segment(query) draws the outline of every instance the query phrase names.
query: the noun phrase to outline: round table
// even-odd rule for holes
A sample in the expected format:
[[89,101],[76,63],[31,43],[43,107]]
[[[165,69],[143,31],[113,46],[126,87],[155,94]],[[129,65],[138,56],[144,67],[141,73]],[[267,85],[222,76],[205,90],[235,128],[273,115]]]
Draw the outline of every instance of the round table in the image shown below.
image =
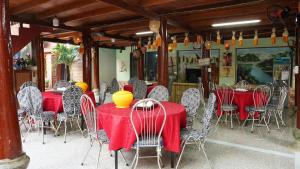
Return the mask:
[[[107,103],[109,104],[104,104],[97,107],[98,123],[98,129],[103,128],[107,135],[110,140],[109,149],[115,151],[123,148],[129,151],[136,140],[136,136],[132,127],[130,119],[131,107],[122,109],[116,108],[113,103]],[[185,108],[181,105],[176,103],[168,102],[162,102],[162,104],[165,108],[167,116],[165,125],[163,131],[162,135],[164,143],[164,149],[171,152],[179,153],[181,148],[180,143],[180,129],[186,127],[186,113]]]
[[[63,106],[62,97],[62,93],[55,92],[51,91],[47,91],[42,93],[43,99],[43,110],[46,111],[52,111],[56,113],[56,114],[62,112],[63,112]],[[92,91],[88,91],[84,93],[86,94],[91,98],[95,105],[96,105],[95,96],[94,98],[94,93]]]

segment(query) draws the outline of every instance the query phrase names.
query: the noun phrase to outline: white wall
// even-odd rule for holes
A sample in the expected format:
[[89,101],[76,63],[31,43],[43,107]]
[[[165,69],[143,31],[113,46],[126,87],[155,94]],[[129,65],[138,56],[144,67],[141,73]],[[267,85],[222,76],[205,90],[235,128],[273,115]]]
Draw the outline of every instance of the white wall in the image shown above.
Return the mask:
[[[118,81],[128,81],[130,77],[130,47],[126,47],[124,51],[123,49],[121,54],[120,51],[121,50],[116,50],[116,68],[117,68],[116,72],[116,76]],[[125,71],[121,72],[121,67],[122,61],[124,65],[125,64],[127,71]]]
[[116,78],[116,50],[114,49],[99,48],[99,66],[100,82],[107,82],[109,85],[113,78]]

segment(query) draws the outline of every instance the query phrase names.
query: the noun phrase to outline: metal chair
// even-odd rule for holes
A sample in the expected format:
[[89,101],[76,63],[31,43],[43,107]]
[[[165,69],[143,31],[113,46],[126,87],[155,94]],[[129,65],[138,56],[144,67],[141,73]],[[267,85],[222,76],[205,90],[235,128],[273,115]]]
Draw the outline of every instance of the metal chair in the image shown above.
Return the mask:
[[151,98],[158,101],[168,101],[169,99],[169,92],[167,88],[161,85],[157,85],[159,86],[154,87],[148,95],[148,98]]
[[246,80],[242,80],[238,82],[234,85],[236,87],[234,88],[241,89],[249,89],[249,84]]
[[[29,94],[29,100],[32,107],[32,111],[30,115],[30,119],[33,119],[34,123],[34,125],[42,130],[42,143],[45,144],[44,139],[45,131],[44,133],[44,128],[49,128],[54,130],[55,132],[56,130],[56,129],[54,125],[55,117],[55,112],[49,111],[43,111],[42,101],[42,95],[39,89],[35,87],[31,86],[25,88],[22,90],[28,90]],[[45,124],[49,124],[51,126],[46,126]]]
[[237,108],[237,106],[233,104],[234,95],[235,95],[234,89],[228,86],[221,86],[217,88],[216,92],[217,94],[218,104],[220,104],[220,109],[221,113],[217,121],[215,126],[217,127],[218,124],[220,120],[223,116],[225,113],[225,121],[227,124],[227,117],[229,113],[230,119],[231,128],[233,128],[233,120],[232,116],[235,115],[238,121],[238,123],[240,123],[238,115],[238,112],[236,112]]
[[57,114],[57,120],[59,123],[55,134],[56,136],[58,132],[63,121],[64,125],[64,143],[66,143],[67,124],[69,121],[72,128],[72,122],[76,121],[77,124],[82,134],[83,134],[83,132],[80,126],[80,122],[79,122],[81,115],[80,103],[80,99],[82,94],[82,89],[74,85],[69,87],[63,93],[62,97],[63,103],[63,108],[64,112],[60,113]]
[[147,83],[146,85],[145,81],[139,80],[134,84],[133,85],[133,94],[135,99],[142,99],[146,98],[147,92]]
[[[260,85],[256,87],[253,93],[253,100],[254,104],[255,105],[246,107],[246,111],[248,112],[248,115],[243,125],[244,126],[247,120],[252,120],[252,124],[251,131],[253,134],[254,122],[257,120],[259,120],[259,124],[260,124],[262,120],[263,120],[268,130],[269,133],[270,131],[266,120],[267,106],[270,100],[271,93],[271,89],[268,86],[264,85]],[[259,113],[260,117],[259,119],[256,119],[255,116],[256,113]]]
[[209,93],[214,93],[216,90],[216,84],[212,81],[210,81],[209,84]]
[[111,83],[110,93],[112,94],[118,91],[119,91],[119,84],[116,78],[114,78]]
[[[134,104],[130,115],[130,119],[137,141],[132,147],[137,150],[131,166],[135,169],[137,166],[139,158],[157,158],[157,161],[159,169],[163,166],[161,159],[161,151],[163,147],[163,141],[161,136],[166,120],[166,112],[164,106],[160,102],[150,98],[141,100]],[[157,156],[140,156],[140,148],[156,148]],[[140,105],[148,105],[147,107],[139,108]]]
[[99,101],[100,105],[104,103],[106,94],[108,88],[107,84],[103,82],[103,83],[100,84],[100,97]]
[[187,113],[187,119],[186,128],[187,130],[191,130],[193,128],[193,124],[194,120],[196,117],[200,103],[200,91],[196,88],[190,88],[185,91],[184,91],[182,96],[181,99],[181,104],[184,106]]
[[176,169],[179,167],[179,164],[181,160],[183,153],[185,149],[186,145],[197,145],[197,146],[200,152],[202,150],[208,163],[211,169],[211,167],[208,158],[206,154],[204,146],[205,144],[206,138],[210,130],[211,119],[213,114],[214,106],[216,99],[216,97],[214,93],[211,93],[209,96],[208,102],[206,108],[205,107],[205,112],[202,120],[204,125],[203,125],[202,129],[192,130],[191,131],[187,130],[183,130],[181,133],[181,142],[182,150],[179,157],[176,167]]
[[[109,144],[110,141],[105,132],[103,129],[98,130],[97,128],[97,117],[95,107],[93,102],[89,96],[85,94],[83,94],[80,99],[80,105],[81,109],[85,122],[88,134],[88,136],[90,140],[90,146],[88,150],[84,156],[83,161],[82,159],[81,165],[83,166],[88,155],[95,142],[97,142],[98,143],[100,148],[98,153],[97,168],[99,167],[100,157],[103,143],[104,144]],[[120,151],[123,158],[127,166],[128,166],[128,164],[122,152]],[[101,119],[100,121],[99,119],[100,123],[102,123]]]
[[205,100],[205,98],[204,94],[205,96],[203,84],[204,83],[200,82],[198,84],[198,88],[200,92],[200,102],[198,110],[200,112],[196,115],[198,115],[197,117],[198,119],[202,118],[203,114],[204,116],[205,108],[205,103],[206,105]]
[[136,83],[139,79],[136,77],[131,77],[128,82],[128,84],[131,84],[132,85]]
[[21,90],[25,88],[26,87],[30,86],[37,87],[37,84],[31,81],[27,81],[25,82],[20,86],[19,90]]
[[53,88],[55,89],[65,87],[66,88],[72,85],[67,81],[65,80],[60,80],[55,83]]
[[268,118],[268,125],[271,117],[272,116],[274,116],[278,129],[280,129],[278,120],[277,116],[278,116],[281,122],[281,125],[285,126],[285,124],[282,115],[284,108],[285,101],[288,93],[288,91],[286,87],[280,87],[279,90],[279,95],[278,102],[276,104],[272,104],[272,103],[267,106]]

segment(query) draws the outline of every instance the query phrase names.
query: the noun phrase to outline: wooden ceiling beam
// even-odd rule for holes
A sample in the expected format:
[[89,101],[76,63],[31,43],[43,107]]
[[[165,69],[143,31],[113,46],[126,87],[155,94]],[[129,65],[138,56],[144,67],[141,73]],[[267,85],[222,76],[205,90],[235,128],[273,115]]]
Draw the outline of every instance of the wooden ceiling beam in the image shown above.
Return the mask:
[[73,10],[77,8],[81,8],[83,7],[97,2],[97,0],[86,0],[82,1],[70,2],[68,3],[56,6],[53,6],[53,8],[51,8],[36,15],[38,19],[43,19],[47,18],[52,17],[61,13],[63,13],[67,11]]
[[132,24],[147,20],[148,20],[148,18],[137,16],[139,17],[133,17],[124,19],[112,20],[101,22],[90,23],[86,25],[83,25],[83,27],[92,28],[96,28],[94,29],[98,30],[102,28],[106,28],[112,26],[116,26],[128,24]]
[[51,0],[32,0],[28,2],[26,2],[15,7],[11,10],[11,13],[14,14],[18,14],[22,13],[31,9],[39,6],[50,1]]

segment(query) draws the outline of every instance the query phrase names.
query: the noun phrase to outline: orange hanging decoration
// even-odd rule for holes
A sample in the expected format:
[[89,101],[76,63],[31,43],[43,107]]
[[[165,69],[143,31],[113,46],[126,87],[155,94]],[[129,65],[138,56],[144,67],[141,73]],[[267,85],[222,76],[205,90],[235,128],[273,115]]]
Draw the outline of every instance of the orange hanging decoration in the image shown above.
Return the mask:
[[174,37],[171,37],[172,41],[172,48],[175,49],[177,48],[177,43],[176,36],[172,36]]
[[220,31],[217,31],[217,45],[220,45],[221,43]]
[[258,45],[258,32],[259,31],[255,30],[255,33],[253,41],[253,45],[256,46]]
[[197,35],[196,37],[196,41],[197,45],[199,45],[203,43],[203,39],[201,35]]
[[273,46],[274,45],[276,44],[276,28],[272,28],[271,41]]
[[160,25],[160,21],[158,20],[150,20],[149,23],[149,29],[155,33],[156,35],[155,40],[156,42],[155,41],[155,46],[161,46],[161,37],[159,31]]
[[159,47],[161,46],[161,37],[159,33],[157,34],[156,35],[156,46]]
[[137,48],[141,48],[142,46],[141,38],[140,37],[137,45]]
[[151,49],[152,45],[151,42],[151,37],[148,38],[147,48],[150,49]]
[[243,46],[243,32],[240,32],[239,37],[239,47]]
[[185,45],[187,47],[189,44],[189,40],[188,33],[185,33],[184,43],[184,47]]
[[288,43],[288,39],[289,33],[286,27],[285,26],[284,31],[282,35],[282,38],[285,43]]
[[233,49],[236,45],[236,37],[235,36],[236,32],[234,31],[232,31],[232,37],[231,42]]

